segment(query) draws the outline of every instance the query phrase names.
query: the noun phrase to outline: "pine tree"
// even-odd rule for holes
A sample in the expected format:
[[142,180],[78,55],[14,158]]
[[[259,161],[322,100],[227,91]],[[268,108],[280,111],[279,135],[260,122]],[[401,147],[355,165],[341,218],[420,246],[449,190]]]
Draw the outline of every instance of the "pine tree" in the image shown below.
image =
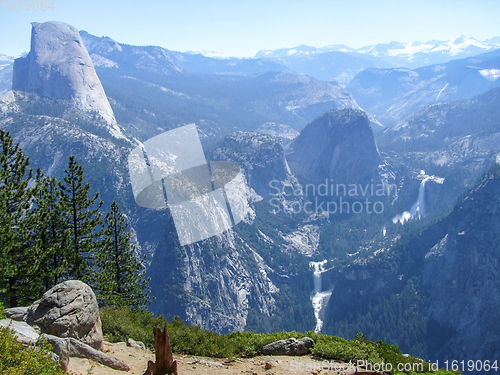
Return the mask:
[[59,187],[61,191],[61,203],[64,210],[63,214],[66,227],[70,234],[71,248],[70,265],[69,276],[84,281],[89,281],[91,270],[90,263],[97,244],[97,239],[99,235],[98,230],[101,225],[101,216],[99,211],[103,203],[101,200],[96,203],[100,193],[96,193],[91,199],[89,196],[91,187],[89,183],[84,184],[83,168],[76,163],[74,156],[71,156],[68,168],[65,172],[64,182],[59,182]]
[[38,275],[37,271],[39,263],[37,247],[33,244],[30,228],[34,219],[30,211],[31,199],[37,188],[30,188],[29,184],[33,176],[32,170],[28,168],[30,159],[24,155],[19,144],[14,145],[14,141],[8,132],[0,129],[0,274],[1,292],[6,295],[6,301],[10,307],[18,306],[19,302],[30,302],[34,289],[39,288]]
[[71,249],[70,232],[66,230],[63,213],[64,213],[64,208],[61,197],[61,192],[58,188],[58,183],[56,177],[46,177],[38,170],[36,179],[40,187],[38,193],[34,198],[34,213],[38,219],[37,224],[34,228],[37,244],[41,251],[41,256],[40,275],[43,280],[45,290],[49,289],[68,277],[68,270],[71,254]]
[[112,307],[127,306],[134,310],[140,311],[145,309],[150,302],[148,280],[145,276],[145,271],[142,265],[135,256],[135,247],[131,242],[131,233],[127,230],[128,224],[125,217],[120,211],[117,203],[114,200],[110,207],[110,211],[105,218],[105,225],[103,231],[103,240],[101,246],[95,255],[96,265],[100,271],[97,277],[96,294],[98,300],[102,306],[108,306]]

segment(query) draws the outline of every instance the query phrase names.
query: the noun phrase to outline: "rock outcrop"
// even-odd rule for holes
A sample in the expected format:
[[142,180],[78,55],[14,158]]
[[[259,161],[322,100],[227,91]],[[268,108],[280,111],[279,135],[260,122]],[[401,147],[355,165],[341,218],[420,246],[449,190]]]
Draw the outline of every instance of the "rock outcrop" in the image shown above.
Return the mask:
[[227,160],[237,163],[242,169],[248,184],[258,195],[265,197],[273,192],[270,186],[271,181],[283,181],[291,178],[291,174],[285,158],[285,155],[282,143],[276,137],[269,135],[251,132],[238,131],[227,136],[210,155],[213,160]]
[[263,347],[262,354],[267,355],[305,355],[310,353],[310,349],[314,346],[314,340],[308,337],[305,337],[298,340],[294,338],[292,338],[285,340],[279,340],[275,342],[269,344]]
[[98,306],[96,298],[91,288],[86,284],[77,280],[69,280],[55,286],[46,292],[41,299],[35,302],[29,307],[25,318],[27,323],[31,325],[36,325],[40,327],[41,332],[63,338],[74,338],[83,342],[98,350],[102,350],[103,344],[103,338]]
[[[57,356],[62,369],[67,371],[70,357],[88,358],[111,368],[123,371],[129,371],[129,366],[121,360],[103,353],[103,339],[98,307],[95,295],[88,285],[78,280],[69,280],[55,286],[44,294],[42,298],[28,307],[18,307],[5,309],[4,313],[9,319],[0,319],[0,327],[5,327],[11,329],[19,342],[36,345],[40,338],[47,340],[53,347],[53,351]],[[143,343],[133,341],[135,347],[145,349]],[[42,333],[41,338],[35,327]]]
[[26,344],[35,344],[39,338],[39,334],[35,330],[34,328],[29,325],[25,322],[21,321],[17,321],[9,319],[0,319],[0,327],[7,328],[11,330],[16,338],[17,341]]
[[77,30],[70,25],[60,22],[52,22],[40,23],[32,22],[31,50],[27,56],[15,60],[14,65],[12,89],[27,92],[34,92],[38,95],[52,99],[61,99],[72,100],[77,108],[86,111],[95,111],[109,124],[109,133],[118,138],[123,137],[115,119],[114,115],[99,79],[95,71],[93,63]]
[[368,183],[377,176],[377,169],[381,161],[375,142],[369,119],[364,112],[354,109],[342,109],[334,111],[327,112],[305,127],[298,137],[292,142],[288,148],[286,157],[291,170],[302,184],[324,184],[326,179],[331,184],[347,184]]
[[122,371],[129,371],[130,367],[123,361],[113,356],[109,356],[74,338],[62,338],[51,335],[44,335],[43,337],[52,345],[54,351],[58,356],[60,361],[61,367],[64,371],[68,371],[68,365],[71,357],[84,358],[90,359],[101,364],[114,369]]

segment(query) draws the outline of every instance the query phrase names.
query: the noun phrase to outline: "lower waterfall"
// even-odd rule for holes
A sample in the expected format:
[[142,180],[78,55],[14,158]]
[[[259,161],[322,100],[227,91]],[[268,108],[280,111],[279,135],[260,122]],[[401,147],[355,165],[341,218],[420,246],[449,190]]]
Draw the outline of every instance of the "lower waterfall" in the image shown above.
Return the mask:
[[330,297],[332,293],[331,291],[322,291],[322,274],[325,270],[325,266],[328,260],[324,260],[320,262],[310,262],[309,264],[313,271],[314,291],[313,291],[311,299],[314,311],[316,321],[315,332],[320,333],[323,326],[323,322],[322,318],[324,315],[323,309],[327,304]]

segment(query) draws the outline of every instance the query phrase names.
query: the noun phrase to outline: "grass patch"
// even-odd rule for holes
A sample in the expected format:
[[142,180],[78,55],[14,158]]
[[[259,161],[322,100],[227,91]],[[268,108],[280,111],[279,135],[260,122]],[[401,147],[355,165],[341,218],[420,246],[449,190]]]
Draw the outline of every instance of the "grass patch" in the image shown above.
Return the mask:
[[[397,346],[388,344],[378,340],[368,341],[364,335],[360,333],[352,340],[315,333],[311,331],[304,333],[294,332],[277,332],[268,334],[249,332],[235,332],[225,335],[219,335],[211,331],[204,330],[199,326],[187,325],[179,319],[175,319],[168,323],[170,341],[174,353],[217,358],[250,357],[261,354],[262,347],[274,341],[292,338],[311,337],[315,342],[315,347],[311,350],[314,356],[321,359],[356,363],[360,360],[370,363],[391,363],[395,371],[400,363],[422,364],[422,373],[430,372],[429,364],[415,357],[404,356]],[[103,325],[103,332],[107,340],[114,342],[126,341],[129,337],[142,342],[149,347],[154,347],[153,327],[164,328],[164,316],[154,318],[152,313],[146,312],[134,312],[127,308],[118,309],[101,309],[101,318]],[[455,373],[440,371],[430,373],[438,375],[451,375]]]

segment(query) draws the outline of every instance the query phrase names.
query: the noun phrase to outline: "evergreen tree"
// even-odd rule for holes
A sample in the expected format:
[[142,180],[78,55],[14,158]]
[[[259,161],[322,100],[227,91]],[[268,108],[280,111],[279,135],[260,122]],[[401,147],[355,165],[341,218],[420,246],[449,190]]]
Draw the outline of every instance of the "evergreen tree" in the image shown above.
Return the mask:
[[128,224],[125,217],[120,211],[117,202],[113,201],[110,211],[105,218],[105,225],[103,231],[103,238],[102,245],[95,254],[96,264],[100,272],[97,276],[96,294],[98,300],[102,306],[108,306],[112,307],[127,306],[134,310],[144,310],[150,302],[148,280],[145,276],[145,271],[142,265],[135,256],[135,247],[131,242],[131,233],[127,230]]
[[69,258],[70,264],[69,276],[84,281],[89,281],[91,269],[90,263],[97,244],[98,230],[101,225],[101,214],[98,212],[104,202],[100,201],[96,202],[100,193],[96,193],[91,199],[89,196],[91,187],[89,183],[84,184],[83,168],[76,163],[74,156],[71,156],[68,168],[65,171],[64,181],[59,183],[61,194],[60,198],[66,227],[70,234],[70,242],[71,254]]
[[58,188],[58,183],[56,177],[45,177],[39,170],[36,178],[39,184],[40,189],[34,199],[34,213],[38,219],[37,224],[34,228],[41,254],[41,258],[40,275],[43,280],[45,290],[49,289],[68,277],[68,269],[71,258],[71,249],[70,232],[66,230],[64,218],[64,207],[61,198],[61,192]]
[[37,247],[33,244],[30,229],[34,219],[30,211],[31,199],[37,188],[30,188],[29,184],[33,176],[32,170],[28,168],[30,159],[24,155],[18,143],[14,146],[14,141],[8,132],[0,129],[0,281],[2,293],[6,295],[6,301],[10,307],[18,306],[19,302],[30,302],[33,290],[39,288],[37,269],[39,264]]

